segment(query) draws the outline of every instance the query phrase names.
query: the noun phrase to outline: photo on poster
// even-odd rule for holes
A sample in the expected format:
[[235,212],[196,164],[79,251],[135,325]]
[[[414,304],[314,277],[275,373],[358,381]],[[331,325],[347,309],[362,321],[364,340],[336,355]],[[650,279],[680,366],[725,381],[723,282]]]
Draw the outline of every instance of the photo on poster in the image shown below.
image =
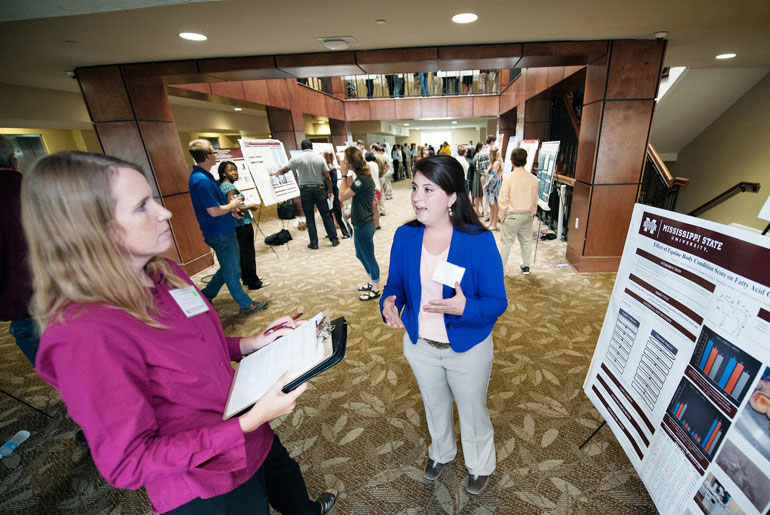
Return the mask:
[[687,447],[700,453],[710,462],[723,437],[726,433],[730,426],[729,420],[687,379],[683,377],[667,409],[667,415],[673,418],[679,428],[683,430],[679,435],[684,434],[695,447],[689,446]]
[[735,445],[729,438],[725,443],[716,459],[716,463],[745,495],[758,511],[763,511],[770,502],[770,478]]
[[718,480],[710,472],[706,479],[700,487],[694,498],[697,505],[706,515],[745,515],[745,513],[738,505],[732,496]]
[[713,386],[737,408],[744,399],[750,386],[759,372],[761,365],[759,361],[726,339],[710,328],[704,325],[697,341],[695,350],[689,364],[696,369],[705,380]]
[[760,380],[749,398],[749,402],[735,424],[736,429],[744,439],[750,443],[763,457],[770,461],[770,367],[766,367]]

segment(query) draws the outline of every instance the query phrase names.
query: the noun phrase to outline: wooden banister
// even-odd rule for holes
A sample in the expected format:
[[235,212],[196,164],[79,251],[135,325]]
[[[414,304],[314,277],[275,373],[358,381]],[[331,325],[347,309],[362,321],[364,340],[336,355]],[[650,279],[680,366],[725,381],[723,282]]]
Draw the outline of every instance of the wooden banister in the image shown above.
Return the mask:
[[693,216],[697,216],[702,213],[740,192],[750,191],[754,193],[758,192],[760,188],[760,183],[746,182],[742,181],[729,188],[720,194],[691,211],[688,215]]
[[560,174],[556,173],[555,175],[554,173],[554,180],[561,183],[565,184],[569,186],[574,187],[576,180],[575,178]]
[[569,95],[564,95],[562,98],[567,114],[576,136],[579,138],[580,130],[580,123],[578,119],[572,104],[572,101]]

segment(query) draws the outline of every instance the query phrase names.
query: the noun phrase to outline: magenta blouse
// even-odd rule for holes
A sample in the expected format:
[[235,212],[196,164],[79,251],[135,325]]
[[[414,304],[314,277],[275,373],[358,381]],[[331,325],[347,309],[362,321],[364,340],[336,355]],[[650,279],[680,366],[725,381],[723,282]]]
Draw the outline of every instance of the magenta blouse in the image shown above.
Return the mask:
[[[159,278],[151,290],[154,303],[160,313],[157,318],[167,329],[152,328],[121,311],[106,305],[71,306],[65,310],[65,321],[50,325],[42,336],[36,364],[39,374],[59,391],[72,419],[83,428],[96,466],[108,482],[115,487],[135,489],[145,486],[154,511],[163,513],[199,497],[207,498],[229,492],[250,478],[262,464],[275,438],[268,423],[246,435],[242,433],[237,418],[221,421],[234,372],[229,361],[240,361],[239,338],[225,337],[217,314],[209,303],[209,311],[187,318],[169,293],[170,287]],[[172,263],[176,273],[192,283],[179,267]]]

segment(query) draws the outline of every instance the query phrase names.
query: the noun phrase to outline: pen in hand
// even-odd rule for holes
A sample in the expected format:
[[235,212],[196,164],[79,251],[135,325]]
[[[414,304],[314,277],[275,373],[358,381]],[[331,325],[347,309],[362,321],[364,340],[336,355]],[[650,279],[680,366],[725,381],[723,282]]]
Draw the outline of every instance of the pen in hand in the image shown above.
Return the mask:
[[[266,336],[269,335],[279,330],[288,326],[288,322],[284,322],[276,326],[269,328],[263,333],[265,337]],[[305,313],[301,312],[291,317],[294,320],[296,320],[301,317],[301,316]]]

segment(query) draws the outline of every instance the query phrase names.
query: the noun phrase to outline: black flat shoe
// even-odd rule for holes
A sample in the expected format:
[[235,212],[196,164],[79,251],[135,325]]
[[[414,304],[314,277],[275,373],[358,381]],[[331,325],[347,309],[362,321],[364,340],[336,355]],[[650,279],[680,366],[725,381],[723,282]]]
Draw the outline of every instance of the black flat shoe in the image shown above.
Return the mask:
[[320,504],[321,508],[320,514],[322,515],[328,513],[336,503],[337,496],[337,492],[334,488],[327,491],[322,493],[321,493],[315,501]]

